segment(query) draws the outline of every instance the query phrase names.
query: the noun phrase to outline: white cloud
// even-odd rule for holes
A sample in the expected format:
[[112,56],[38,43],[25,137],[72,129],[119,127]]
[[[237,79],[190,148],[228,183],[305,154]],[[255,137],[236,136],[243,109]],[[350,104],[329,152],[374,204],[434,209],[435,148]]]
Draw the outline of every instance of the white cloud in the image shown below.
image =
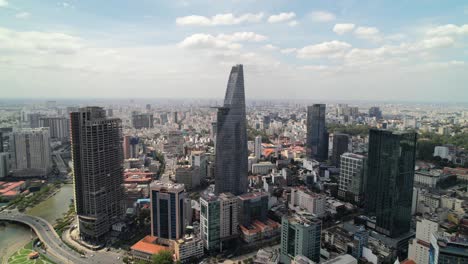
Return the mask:
[[50,53],[60,53],[64,54],[77,52],[83,45],[79,38],[66,34],[35,31],[15,31],[5,28],[0,28],[0,50],[8,50],[14,52],[27,52]]
[[300,23],[296,20],[293,20],[289,22],[288,25],[292,27],[294,27],[298,25]]
[[194,34],[186,38],[177,45],[182,48],[203,49],[227,49],[232,50],[239,49],[243,46],[238,42],[259,42],[263,41],[267,39],[267,37],[253,32],[238,32],[231,34],[220,34],[215,36],[208,34]]
[[310,71],[324,71],[330,69],[330,67],[326,65],[307,65],[299,67],[299,69]]
[[301,49],[297,50],[297,58],[315,58],[326,57],[333,58],[338,57],[344,55],[345,51],[351,48],[351,45],[345,42],[342,42],[334,40],[333,41],[320,43],[320,44],[311,45],[304,47]]
[[332,13],[325,11],[317,11],[310,13],[310,18],[311,16],[312,20],[319,22],[328,22],[332,21],[336,19],[336,16]]
[[26,12],[21,12],[19,13],[18,13],[14,16],[17,18],[22,19],[26,19],[30,17],[30,13]]
[[457,26],[453,24],[448,24],[446,25],[438,26],[434,28],[429,29],[427,32],[428,35],[437,36],[457,35],[468,35],[468,24],[460,25],[462,26]]
[[289,13],[284,12],[276,15],[271,15],[268,19],[269,24],[270,23],[274,23],[285,22],[295,18],[296,16],[297,15],[293,12],[287,12]]
[[271,44],[268,44],[262,47],[265,49],[271,51],[277,50],[280,48],[276,46]]
[[298,49],[294,48],[284,48],[286,49],[281,49],[280,52],[284,54],[289,54],[294,52]]
[[246,41],[251,42],[260,42],[266,40],[267,38],[266,36],[262,35],[252,32],[235,32],[237,33],[229,34],[222,34],[218,35],[218,38],[229,41],[234,42]]
[[235,25],[245,23],[256,23],[260,22],[263,18],[264,14],[263,13],[251,14],[253,13],[248,13],[238,16],[233,15],[235,14],[229,13],[224,14],[218,14],[214,16],[210,17],[201,16],[197,15],[193,15],[182,17],[176,18],[176,24],[180,26],[205,26],[228,25]]
[[350,32],[355,28],[355,24],[347,23],[343,23],[345,24],[335,24],[334,28],[333,29],[334,32],[339,35],[342,35],[346,33]]
[[59,5],[64,8],[70,8],[74,9],[75,8],[74,5],[71,4],[67,2],[60,2]]
[[420,44],[422,48],[432,49],[433,48],[442,48],[452,46],[455,42],[452,38],[448,37],[437,37],[433,38],[422,40]]
[[5,0],[0,0],[0,7],[5,7],[9,5],[9,3]]
[[359,38],[364,39],[370,40],[376,42],[378,42],[382,40],[382,37],[378,28],[374,27],[359,27],[354,31],[354,35]]

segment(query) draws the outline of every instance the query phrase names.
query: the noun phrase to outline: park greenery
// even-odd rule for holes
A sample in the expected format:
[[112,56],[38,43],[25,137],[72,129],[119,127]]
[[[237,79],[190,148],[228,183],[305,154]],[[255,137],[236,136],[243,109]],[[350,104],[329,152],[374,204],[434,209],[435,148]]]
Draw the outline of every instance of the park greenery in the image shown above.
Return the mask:
[[367,136],[369,133],[370,126],[363,124],[348,125],[332,123],[327,123],[327,129],[329,133],[340,133],[347,134],[351,136]]
[[53,262],[49,260],[42,255],[35,259],[29,259],[28,255],[33,252],[34,252],[33,247],[33,241],[31,241],[12,255],[8,260],[7,264],[53,264]]
[[262,143],[271,143],[271,142],[268,135],[267,135],[265,130],[257,130],[250,126],[248,126],[247,129],[247,136],[249,141],[251,141],[255,140],[255,137],[260,136],[261,136],[262,140]]
[[60,183],[56,183],[52,184],[48,184],[43,186],[39,191],[25,195],[21,195],[16,198],[7,205],[11,208],[16,208],[21,212],[25,211],[28,207],[32,207],[42,201],[46,199],[54,192],[60,187]]

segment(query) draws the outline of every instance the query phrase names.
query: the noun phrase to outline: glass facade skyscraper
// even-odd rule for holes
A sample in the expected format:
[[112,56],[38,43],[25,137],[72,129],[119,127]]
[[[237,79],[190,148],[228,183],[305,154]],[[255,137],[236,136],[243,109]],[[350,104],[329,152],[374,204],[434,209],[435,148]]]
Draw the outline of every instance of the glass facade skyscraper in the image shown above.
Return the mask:
[[348,134],[334,133],[333,137],[333,141],[332,158],[333,165],[340,167],[340,159],[341,155],[347,152],[348,152],[349,138]]
[[369,214],[376,216],[376,231],[392,237],[396,237],[408,232],[410,228],[413,187],[417,134],[413,132],[394,132],[385,130],[371,129],[369,133],[368,170],[366,194],[366,207]]
[[307,148],[308,156],[313,159],[320,161],[324,161],[328,159],[328,147],[329,135],[326,128],[325,118],[326,104],[316,104],[307,107]]
[[247,145],[246,115],[245,106],[244,78],[242,65],[237,65],[232,67],[227,86],[224,103],[224,106],[218,108],[217,117],[216,151],[215,170],[215,191],[217,194],[225,192],[229,192],[235,195],[243,194],[247,191],[248,156]]
[[166,183],[159,181],[155,181],[150,185],[151,215],[151,234],[154,236],[165,239],[171,239],[175,240],[181,238],[185,232],[186,220],[186,212],[184,204],[184,200],[186,196],[184,185],[177,183]]

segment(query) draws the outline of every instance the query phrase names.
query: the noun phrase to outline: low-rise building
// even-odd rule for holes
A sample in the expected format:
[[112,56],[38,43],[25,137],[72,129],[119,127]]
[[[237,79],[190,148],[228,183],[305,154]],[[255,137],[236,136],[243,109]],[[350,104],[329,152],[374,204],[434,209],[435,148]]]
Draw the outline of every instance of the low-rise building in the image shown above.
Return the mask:
[[191,260],[198,259],[202,257],[204,253],[203,241],[199,237],[191,236],[184,236],[184,237],[173,242],[174,248],[175,258],[182,263],[185,263]]
[[252,174],[256,175],[254,174],[266,175],[276,168],[276,165],[271,163],[272,162],[259,162],[261,163],[252,164]]
[[158,240],[158,238],[153,236],[146,236],[135,244],[130,248],[130,253],[134,258],[138,260],[150,262],[152,259],[153,255],[165,250],[171,250],[170,247],[162,245],[157,244]]
[[252,243],[258,241],[266,239],[270,239],[279,235],[281,231],[281,227],[280,224],[270,219],[265,220],[264,222],[256,220],[254,221],[250,225],[246,226],[240,225],[240,235],[244,242],[248,243]]

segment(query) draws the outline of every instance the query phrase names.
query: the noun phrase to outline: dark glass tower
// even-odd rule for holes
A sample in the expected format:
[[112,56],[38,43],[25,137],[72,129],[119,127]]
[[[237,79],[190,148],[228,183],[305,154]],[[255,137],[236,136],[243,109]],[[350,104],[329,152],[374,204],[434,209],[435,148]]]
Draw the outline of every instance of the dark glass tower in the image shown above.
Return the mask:
[[333,136],[333,144],[332,159],[333,165],[337,166],[338,168],[340,165],[340,156],[346,152],[348,152],[349,136],[345,134],[335,133]]
[[313,159],[320,161],[324,161],[328,159],[328,133],[325,124],[325,118],[326,104],[316,104],[307,107],[307,148],[308,156]]
[[124,213],[123,166],[123,158],[121,120],[117,118],[107,118],[105,110],[99,107],[85,107],[76,112],[70,113],[71,123],[71,139],[75,201],[75,206],[78,218],[80,236],[88,240],[97,241],[101,240],[106,233],[110,231],[112,224],[118,222]]
[[376,216],[376,230],[391,237],[396,237],[402,234],[407,233],[410,229],[412,200],[417,134],[413,132],[394,132],[385,130],[371,129],[370,131],[368,159],[368,170],[366,200],[366,207],[370,215]]
[[243,69],[243,65],[237,65],[232,67],[227,86],[224,103],[224,106],[218,108],[217,117],[216,151],[215,170],[215,192],[218,193],[230,192],[237,195],[247,192],[248,153],[247,146],[246,114],[245,107],[245,98]]

